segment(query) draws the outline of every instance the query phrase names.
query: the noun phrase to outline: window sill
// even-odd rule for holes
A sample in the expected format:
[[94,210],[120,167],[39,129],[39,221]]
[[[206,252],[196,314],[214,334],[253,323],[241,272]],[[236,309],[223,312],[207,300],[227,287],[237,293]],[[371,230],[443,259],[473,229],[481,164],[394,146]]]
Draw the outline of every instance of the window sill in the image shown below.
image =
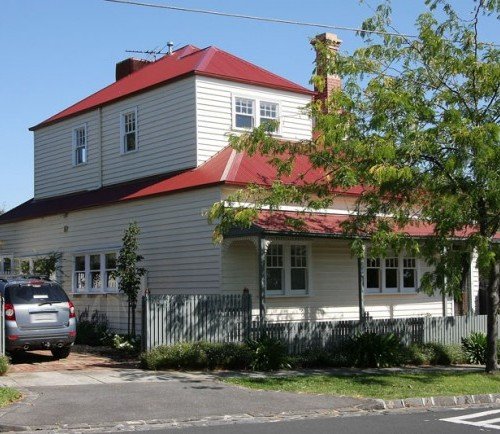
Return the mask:
[[[242,133],[254,131],[252,130],[258,127],[246,128],[242,128],[234,126],[230,130],[236,133]],[[279,131],[277,132],[272,132],[271,135],[273,137],[279,138],[283,137],[282,133]]]
[[84,296],[105,295],[124,295],[124,293],[123,292],[107,290],[103,290],[99,291],[80,291],[76,292],[74,291],[70,292],[70,295],[74,297],[77,296]]
[[121,156],[125,156],[138,153],[138,149],[136,148],[135,150],[127,151],[123,151],[123,149],[120,153]]
[[376,296],[374,297],[383,296],[398,296],[403,295],[410,296],[414,296],[420,294],[416,291],[411,291],[413,292],[407,291],[403,291],[405,292],[365,292],[365,296]]
[[271,298],[304,298],[309,297],[312,295],[310,293],[306,293],[302,292],[292,293],[288,292],[284,294],[281,294],[265,293],[265,297],[270,299]]
[[85,163],[73,164],[73,168],[77,169],[78,168],[84,167],[88,165],[88,162],[83,162]]

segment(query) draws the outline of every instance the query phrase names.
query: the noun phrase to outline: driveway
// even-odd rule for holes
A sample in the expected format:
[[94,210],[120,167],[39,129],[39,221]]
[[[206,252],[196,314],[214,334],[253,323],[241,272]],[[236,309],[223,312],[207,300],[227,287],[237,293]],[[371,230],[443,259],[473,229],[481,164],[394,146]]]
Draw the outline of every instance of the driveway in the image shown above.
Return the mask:
[[0,431],[13,427],[21,427],[53,429],[59,428],[74,429],[88,427],[104,429],[131,421],[135,423],[157,423],[161,421],[185,421],[220,418],[234,419],[310,413],[331,414],[340,410],[350,410],[377,408],[377,403],[371,400],[342,397],[298,394],[250,390],[228,385],[217,380],[211,376],[203,373],[151,372],[135,369],[116,369],[106,369],[73,371],[17,372],[0,379],[0,383],[19,388],[25,395],[24,400],[0,410]]
[[84,346],[75,346],[68,358],[58,360],[54,359],[49,351],[33,351],[20,355],[13,360],[8,374],[26,372],[74,371],[118,368],[137,368],[137,361],[120,353],[99,348],[95,348]]

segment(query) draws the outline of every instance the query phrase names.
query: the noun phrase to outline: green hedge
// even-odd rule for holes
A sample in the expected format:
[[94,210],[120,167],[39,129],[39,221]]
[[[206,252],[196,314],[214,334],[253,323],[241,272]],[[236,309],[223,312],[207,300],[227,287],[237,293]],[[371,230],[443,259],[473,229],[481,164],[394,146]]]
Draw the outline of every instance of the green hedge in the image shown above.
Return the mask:
[[467,363],[470,359],[465,347],[458,345],[446,345],[435,343],[404,345],[396,334],[363,333],[352,337],[340,347],[330,351],[313,349],[297,356],[288,356],[284,345],[278,340],[266,337],[240,344],[199,342],[195,343],[181,343],[169,346],[158,347],[140,356],[142,367],[148,369],[226,369],[267,371],[281,369],[355,367],[363,368],[370,367],[385,367],[411,365],[447,365]]
[[161,346],[140,355],[140,361],[143,368],[155,370],[164,369],[249,369],[253,360],[252,353],[248,346],[243,344],[198,342],[196,343],[181,343],[169,346]]

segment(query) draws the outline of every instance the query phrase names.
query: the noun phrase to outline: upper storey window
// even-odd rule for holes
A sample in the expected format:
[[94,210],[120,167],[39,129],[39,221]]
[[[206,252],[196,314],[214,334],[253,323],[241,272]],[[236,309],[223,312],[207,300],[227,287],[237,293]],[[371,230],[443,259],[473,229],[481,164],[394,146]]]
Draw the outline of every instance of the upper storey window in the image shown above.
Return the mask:
[[73,129],[73,165],[76,166],[84,164],[87,162],[87,130],[85,125],[78,127]]
[[254,127],[255,123],[255,118],[254,101],[250,99],[240,98],[235,98],[235,126],[238,128],[244,128],[249,129]]
[[277,124],[272,122],[279,121],[279,103],[240,97],[234,97],[234,117],[233,124],[236,129],[250,129],[267,123],[270,124],[269,131],[274,132],[278,132],[279,129]]
[[270,124],[270,131],[277,132],[277,125],[272,123],[278,120],[278,104],[276,103],[261,101],[260,104],[260,125],[266,123]]
[[132,109],[134,110],[127,111],[121,114],[121,151],[123,154],[135,151],[137,150],[137,109]]

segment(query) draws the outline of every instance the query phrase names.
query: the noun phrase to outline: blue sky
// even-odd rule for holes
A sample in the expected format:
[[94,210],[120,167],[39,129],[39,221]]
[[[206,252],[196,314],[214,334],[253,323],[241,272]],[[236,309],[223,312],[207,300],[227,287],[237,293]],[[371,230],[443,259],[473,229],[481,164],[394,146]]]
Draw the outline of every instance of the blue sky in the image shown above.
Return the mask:
[[[2,163],[0,173],[0,208],[7,210],[33,197],[33,135],[27,129],[114,81],[115,63],[132,55],[125,50],[148,50],[162,47],[170,40],[178,47],[188,44],[204,47],[214,45],[307,87],[312,70],[314,56],[308,39],[326,29],[266,23],[109,3],[102,0],[2,0],[2,11],[0,15],[0,42],[3,49],[0,64],[0,93],[2,101],[0,108],[0,159]],[[224,0],[150,0],[156,3],[244,14],[356,27],[372,13],[368,5],[376,7],[378,0],[368,0],[362,4],[355,0],[256,0],[252,1]],[[424,9],[422,0],[394,0],[394,24],[400,31],[411,33],[416,16]],[[342,48],[350,52],[362,43],[353,32],[331,30],[344,41]],[[495,20],[490,18],[483,30],[483,40],[499,43]],[[453,2],[459,9],[472,5],[472,0],[457,0]]]

